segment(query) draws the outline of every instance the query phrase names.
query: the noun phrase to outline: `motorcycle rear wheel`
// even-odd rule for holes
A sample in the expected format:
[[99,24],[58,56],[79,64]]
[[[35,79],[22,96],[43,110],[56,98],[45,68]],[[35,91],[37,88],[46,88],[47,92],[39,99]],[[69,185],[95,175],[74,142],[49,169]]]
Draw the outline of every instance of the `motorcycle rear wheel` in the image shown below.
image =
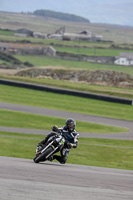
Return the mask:
[[46,161],[46,157],[54,150],[53,147],[50,146],[47,150],[46,148],[46,151],[41,154],[38,156],[37,156],[33,159],[35,163],[38,163],[42,161]]

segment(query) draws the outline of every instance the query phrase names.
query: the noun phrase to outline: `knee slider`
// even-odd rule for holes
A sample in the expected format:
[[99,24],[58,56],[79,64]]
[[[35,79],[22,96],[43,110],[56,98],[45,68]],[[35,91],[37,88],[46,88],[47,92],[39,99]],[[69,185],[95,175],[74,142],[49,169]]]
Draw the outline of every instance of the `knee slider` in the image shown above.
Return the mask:
[[60,163],[63,164],[65,164],[67,160],[67,156],[63,156]]

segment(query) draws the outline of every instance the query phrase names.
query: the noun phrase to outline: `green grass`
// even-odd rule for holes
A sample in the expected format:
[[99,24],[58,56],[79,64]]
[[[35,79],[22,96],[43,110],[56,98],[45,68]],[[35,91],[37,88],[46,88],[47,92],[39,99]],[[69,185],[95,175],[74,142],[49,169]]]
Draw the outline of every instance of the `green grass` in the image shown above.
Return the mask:
[[[56,39],[45,39],[29,37],[25,40],[38,44],[51,45],[56,46],[61,45],[65,45],[66,47],[73,46],[77,46],[77,45],[81,47],[81,48],[85,46],[85,47],[96,48],[94,47],[108,48],[113,44],[114,44],[114,42],[101,42],[79,41],[68,41]],[[17,37],[13,35],[15,34],[11,31],[4,31],[1,30],[0,38],[1,40],[18,41],[18,42],[24,40],[24,37]],[[115,44],[118,45],[120,47],[128,48],[132,48],[133,44],[132,46],[132,33],[130,36],[131,36],[130,40],[131,42],[126,43],[120,42],[117,44],[117,41]],[[123,36],[123,39],[125,39],[125,33]],[[17,19],[16,19],[17,21],[19,20]],[[16,29],[18,28],[17,26]],[[129,41],[129,36],[128,38]],[[116,32],[115,34],[117,34]],[[43,31],[44,33],[44,30]],[[112,50],[113,52],[113,49]]]
[[108,86],[92,85],[85,83],[74,82],[68,81],[60,80],[45,78],[36,78],[26,77],[14,76],[4,75],[0,75],[0,78],[5,79],[12,80],[29,83],[37,84],[46,86],[50,86],[54,87],[67,89],[74,90],[91,93],[106,95],[118,97],[130,99],[133,99],[133,93],[132,89],[128,88],[119,88]]
[[33,64],[33,65],[37,67],[43,66],[47,66],[64,67],[76,69],[82,69],[95,70],[102,69],[113,70],[115,71],[129,73],[131,75],[133,75],[133,68],[131,67],[120,66],[101,64],[96,64],[88,62],[78,61],[65,60],[56,58],[51,58],[35,56],[14,56],[18,59],[23,62],[29,62]]
[[[9,127],[14,127],[32,129],[43,129],[51,131],[51,127],[54,125],[59,125],[57,126],[61,127],[66,124],[65,123],[66,119],[48,116],[45,116],[27,113],[13,111],[5,110],[0,110],[1,119],[0,122],[0,126]],[[95,133],[113,133],[126,132],[130,131],[128,129],[110,126],[100,124],[84,122],[80,121],[77,120],[77,130],[78,132]]]
[[[133,120],[133,107],[131,106],[106,102],[81,98],[55,94],[23,89],[0,85],[0,101],[34,106],[38,107],[42,107],[83,113],[87,114],[124,119]],[[80,138],[78,148],[71,151],[68,159],[68,163],[88,165],[96,166],[117,168],[133,170],[133,149],[129,148],[133,146],[133,141],[121,140],[113,140]],[[0,132],[0,135],[5,135],[0,137],[0,155],[5,156],[28,158],[32,159],[34,157],[36,145],[43,137],[42,135],[22,134],[14,133]],[[94,64],[87,62],[68,61],[57,59],[38,57],[22,56],[18,57],[24,61],[32,62],[36,66],[63,66],[63,67],[94,70],[99,69],[106,69],[125,72],[133,75],[132,67],[128,67]],[[120,50],[106,50],[95,48],[95,46],[104,47],[108,48],[110,44],[76,42],[70,41],[45,40],[43,39],[26,38],[26,40],[29,40],[33,42],[45,44],[51,44],[53,45],[58,43],[68,45],[86,45],[93,48],[89,49],[81,48],[71,48],[55,47],[58,51],[84,54],[89,55],[104,55],[113,56],[119,55]],[[23,114],[16,112],[3,111],[1,114],[1,123],[7,125],[13,125],[21,126],[23,122],[26,127],[39,127],[43,128],[45,116],[42,121],[42,116],[35,115]],[[121,43],[128,41],[132,41],[132,34],[126,32],[126,40],[125,38],[125,34],[122,33],[121,29],[117,31],[111,28],[103,28],[102,32],[92,25],[90,26],[92,32],[96,33],[97,31],[104,36],[104,39],[114,39],[119,42],[121,37]],[[43,28],[50,30],[49,32],[53,32],[57,29],[57,25],[53,21],[53,24],[47,24],[47,21],[40,22],[32,21],[26,18],[23,22],[28,28],[34,25],[35,29],[40,26],[43,32]],[[0,39],[4,41],[7,40],[16,41],[24,40],[25,38],[19,37],[14,37],[11,32],[0,32]],[[80,128],[84,125],[85,130],[90,130],[95,128],[101,131],[106,127],[100,127],[95,124],[82,124],[78,121]],[[0,21],[8,23],[12,22],[17,22],[18,25],[18,17],[3,17]],[[64,123],[64,119],[47,118],[48,120],[47,126],[49,127],[53,123]],[[74,28],[70,23],[69,27],[69,31],[71,26],[73,30],[77,30],[77,32],[85,26],[74,25]],[[116,147],[105,146],[106,145],[120,146]],[[130,147],[128,148],[122,148],[121,146]],[[109,38],[105,34],[110,35]],[[49,123],[49,120],[54,120]],[[14,24],[14,31],[16,24]],[[126,45],[128,48],[130,45]],[[12,136],[9,138],[6,136]],[[104,32],[108,29],[108,31]]]
[[[93,42],[79,41],[81,42],[77,41],[67,41],[56,39],[45,39],[37,38],[30,37],[26,38],[27,41],[32,42],[37,44],[50,45],[55,45],[53,46],[59,45],[63,45],[67,46],[72,45],[70,46],[77,45],[83,47],[81,46],[93,47],[95,46],[100,47],[107,48],[113,43],[109,44],[111,43],[105,43]],[[5,35],[4,33],[3,35],[4,31],[1,31],[0,34],[0,39],[3,40],[16,41],[20,42],[25,39],[24,38],[25,37],[19,37],[13,36],[11,32],[10,31],[10,35],[6,30]],[[127,46],[130,47],[130,44]]]
[[13,36],[14,35],[14,31],[12,31],[0,30],[0,37],[1,35],[8,36]]
[[133,148],[133,140],[122,140],[108,139],[96,138],[98,139],[94,138],[80,138],[79,141],[79,143],[84,144],[100,145],[108,145],[112,146],[116,147],[114,146],[123,147],[128,147]]
[[[131,144],[133,147],[133,141],[131,141],[125,140],[124,142],[121,140],[96,139],[94,139],[80,138],[78,148],[74,149],[72,149],[70,153],[68,158],[67,163],[70,163],[84,165],[95,166],[113,168],[132,170],[133,170],[133,149],[131,149]],[[33,159],[35,155],[35,151],[37,143],[43,139],[43,135],[38,135],[22,134],[16,133],[0,132],[0,147],[1,145],[0,152],[0,156],[16,157],[29,159]],[[108,146],[104,146],[105,144],[118,145],[118,146],[118,147]],[[90,145],[80,143],[84,141],[89,143],[94,142]],[[120,146],[124,146],[123,145],[130,148],[125,148],[119,147]],[[100,144],[100,146],[94,145],[96,144]]]
[[103,49],[95,48],[96,47],[92,48],[85,48],[81,47],[79,48],[75,47],[77,48],[72,47],[74,48],[70,47],[59,47],[55,46],[53,47],[57,50],[55,51],[61,52],[65,52],[69,53],[80,54],[90,56],[111,56],[109,57],[119,56],[120,54],[120,52],[128,52],[132,53],[133,51],[129,50],[113,49],[107,49],[109,48],[105,49],[107,48]]
[[13,64],[9,62],[4,60],[0,59],[0,64],[7,63],[5,64],[10,65]]
[[79,148],[72,151],[69,156],[68,161],[69,162],[73,164],[80,164],[92,166],[104,167],[115,168],[124,169],[133,170],[133,149],[126,149],[118,147],[111,147],[99,146],[89,145],[85,145],[81,144],[83,145],[79,145]]
[[48,108],[51,109],[68,111],[77,113],[81,113],[94,115],[112,118],[115,118],[129,120],[133,120],[133,106],[129,105],[114,103],[107,102],[103,101],[95,100],[84,98],[67,95],[55,94],[56,93],[45,92],[28,89],[16,87],[1,85],[0,88],[0,101],[3,102],[7,102],[17,104],[27,105],[31,106]]
[[[120,147],[127,148],[125,147],[133,148],[133,140],[120,140],[110,139],[94,138],[85,138],[79,137],[79,144],[90,145],[95,145],[93,146],[101,145],[106,146],[106,145],[115,147],[118,146],[116,147]],[[25,138],[31,140],[29,139],[33,140],[40,141],[46,137],[46,135],[42,135],[41,133],[41,135],[37,134],[20,133],[12,132],[0,131],[0,136],[9,137],[13,137],[23,139]]]

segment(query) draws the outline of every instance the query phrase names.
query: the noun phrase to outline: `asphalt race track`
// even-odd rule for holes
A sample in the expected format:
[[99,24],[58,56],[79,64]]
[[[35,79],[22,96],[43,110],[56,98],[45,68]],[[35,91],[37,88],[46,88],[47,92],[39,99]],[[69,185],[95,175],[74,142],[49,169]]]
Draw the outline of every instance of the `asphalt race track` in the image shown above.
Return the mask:
[[[64,118],[64,124],[67,117],[68,119],[69,117],[73,118],[77,120],[83,121],[92,122],[100,124],[104,124],[109,125],[122,127],[130,129],[128,133],[120,133],[102,134],[80,133],[80,137],[99,138],[118,139],[122,139],[133,140],[133,122],[131,121],[122,120],[95,116],[78,113],[69,112],[54,110],[50,109],[33,107],[29,106],[20,105],[16,104],[6,103],[0,102],[0,109],[12,110],[16,111],[25,112],[29,113],[42,115],[59,117]],[[0,127],[0,131],[6,131],[26,133],[47,134],[48,134],[48,131],[44,130],[36,130],[24,129],[16,128]]]
[[[114,169],[98,167],[94,167],[68,164],[62,165],[56,162],[47,162],[36,164],[31,160],[27,159],[13,158],[4,157],[0,156],[0,200],[66,200],[68,199],[77,200],[133,200],[133,171],[127,170]],[[118,120],[106,118],[74,113],[53,110],[47,109],[24,106],[12,104],[4,103],[0,103],[0,109],[14,110],[24,112],[26,112],[44,115],[61,117],[65,119],[69,117],[73,117],[77,120],[92,122],[117,126],[125,127],[130,129],[129,133],[109,134],[102,134],[80,133],[80,137],[99,137],[103,138],[126,139],[133,139],[133,123],[130,121],[122,120]],[[33,130],[14,128],[0,127],[0,132],[1,130],[8,131],[14,131],[19,132],[44,134],[47,131],[37,130]]]
[[65,200],[69,199],[76,200],[89,200],[87,199],[94,200],[133,200],[133,184],[133,171],[112,169],[75,165],[69,164],[62,165],[58,163],[54,162],[52,163],[48,162],[44,163],[36,164],[31,160],[22,159],[16,158],[0,157],[0,199],[3,200],[59,200],[63,199]]
[[[91,122],[96,123],[109,125],[122,127],[127,128],[130,130],[128,133],[120,133],[102,134],[80,133],[80,137],[88,137],[99,138],[118,139],[124,139],[133,140],[133,122],[131,121],[122,120],[95,116],[78,113],[76,113],[61,111],[43,108],[39,108],[35,107],[20,105],[16,104],[6,103],[0,102],[0,109],[12,110],[17,111],[30,113],[35,114],[50,116],[61,117],[59,118],[64,118],[64,124],[67,117],[68,118],[70,117],[75,119],[76,120]],[[24,129],[16,128],[0,127],[0,131],[7,131],[16,132],[29,133],[44,134],[48,134],[48,131],[42,130],[36,130]]]

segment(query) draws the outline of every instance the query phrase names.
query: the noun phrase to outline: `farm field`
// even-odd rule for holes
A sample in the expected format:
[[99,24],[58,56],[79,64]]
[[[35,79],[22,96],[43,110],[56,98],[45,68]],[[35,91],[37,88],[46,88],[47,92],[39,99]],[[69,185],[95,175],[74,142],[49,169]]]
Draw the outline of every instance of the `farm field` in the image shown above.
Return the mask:
[[4,28],[5,29],[9,28],[7,29],[15,30],[21,28],[26,28],[30,30],[38,31],[46,33],[51,33],[49,34],[55,33],[55,31],[61,27],[65,26],[66,30],[66,32],[71,33],[78,33],[83,30],[88,30],[93,33],[95,33],[99,35],[103,35],[104,40],[110,40],[116,42],[114,43],[127,44],[125,43],[131,44],[133,40],[133,28],[131,27],[127,27],[117,26],[105,24],[84,23],[78,23],[70,22],[59,20],[45,18],[33,15],[31,15],[23,13],[0,12],[0,26]]
[[53,46],[56,50],[58,52],[64,52],[78,54],[90,56],[109,56],[113,57],[118,56],[120,55],[120,51],[121,52],[125,51],[123,52],[133,53],[133,50],[117,49],[111,49],[107,48],[103,49],[100,49],[94,46],[95,47],[90,48],[76,47],[77,48],[73,47],[74,48],[70,47],[61,47]]
[[38,56],[15,56],[15,57],[24,62],[29,62],[33,64],[33,65],[37,67],[44,66],[53,67],[51,66],[60,67],[64,67],[78,69],[84,69],[93,70],[104,69],[117,71],[122,72],[128,73],[132,75],[133,75],[133,69],[132,67],[118,66],[110,65],[96,64],[88,62],[76,61],[65,60],[56,58],[49,58]]

